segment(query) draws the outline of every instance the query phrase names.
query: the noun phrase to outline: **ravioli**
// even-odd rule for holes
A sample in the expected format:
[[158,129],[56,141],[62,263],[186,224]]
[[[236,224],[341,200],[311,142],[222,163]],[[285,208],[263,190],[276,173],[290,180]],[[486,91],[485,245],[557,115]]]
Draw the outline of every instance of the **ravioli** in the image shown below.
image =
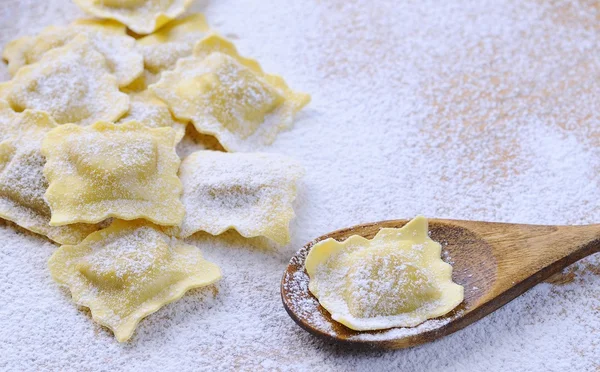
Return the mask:
[[191,55],[193,51],[194,44],[205,36],[209,29],[204,16],[202,14],[196,13],[178,20],[171,22],[157,32],[139,39],[137,41],[143,51],[145,68],[153,74],[158,74],[163,71],[173,69],[180,58],[187,57]]
[[43,172],[49,183],[45,197],[52,211],[51,226],[60,226],[79,222],[95,223],[111,217],[127,220],[143,218],[160,225],[179,226],[186,211],[179,199],[182,192],[182,185],[176,174],[181,161],[174,150],[178,140],[177,133],[171,128],[148,128],[135,120],[122,124],[100,122],[88,127],[73,125],[63,125],[49,132],[42,144],[42,154],[48,159]]
[[222,275],[218,266],[204,259],[199,249],[169,236],[156,227],[139,220],[135,221],[116,220],[107,228],[93,233],[78,245],[63,245],[52,255],[49,261],[50,272],[54,280],[60,284],[69,287],[75,304],[89,308],[95,321],[111,329],[119,342],[127,341],[132,335],[139,321],[168,303],[178,300],[190,289],[209,285],[219,280]]
[[445,315],[461,303],[464,298],[464,288],[452,281],[452,266],[441,260],[441,245],[428,237],[428,222],[424,217],[418,216],[400,229],[386,228],[380,230],[372,240],[355,235],[342,242],[329,238],[314,245],[306,258],[305,267],[310,278],[309,289],[335,320],[354,330],[360,331],[384,329],[396,327],[414,327],[426,320]]
[[74,21],[70,26],[50,26],[34,37],[28,36],[14,40],[7,44],[3,56],[9,63],[8,70],[13,76],[20,67],[39,61],[47,51],[66,45],[79,34],[85,34],[88,38],[91,46],[105,57],[110,72],[116,76],[119,86],[123,87],[129,84],[141,75],[143,71],[143,56],[136,46],[135,39],[125,34],[125,27],[113,21],[87,20]]
[[40,152],[41,142],[45,135],[58,125],[44,112],[27,110],[21,113],[16,113],[2,104],[0,100],[0,133],[9,128],[10,135],[3,135],[0,144],[0,218],[9,220],[26,229],[38,234],[44,235],[56,242],[63,244],[75,244],[79,242],[92,232],[98,229],[97,225],[76,224],[65,226],[49,226],[50,216],[50,209],[43,197],[47,187],[47,182],[43,175],[44,159]]
[[168,104],[175,116],[181,120],[191,121],[200,133],[214,135],[227,151],[249,151],[273,142],[277,133],[292,126],[295,114],[310,101],[309,95],[292,91],[280,76],[265,74],[257,62],[240,56],[233,44],[217,35],[210,35],[202,40],[195,46],[193,56],[179,60],[174,70],[163,72],[159,81],[149,87],[156,95]]
[[304,174],[301,166],[289,159],[279,155],[255,153],[228,153],[212,151],[199,151],[188,156],[181,164],[180,175],[184,190],[182,200],[187,212],[181,227],[180,236],[187,237],[198,231],[205,231],[216,236],[231,228],[235,229],[244,237],[264,236],[280,244],[287,244],[289,240],[289,222],[294,216],[292,202],[296,195],[295,181]]
[[149,34],[160,28],[168,22],[183,14],[188,7],[192,4],[193,0],[74,0],[79,7],[86,12],[96,17],[113,19],[122,23],[137,34]]
[[166,127],[173,128],[177,135],[177,143],[181,140],[185,134],[187,123],[179,121],[172,116],[166,104],[160,100],[150,91],[142,91],[142,92],[130,94],[130,105],[128,113],[116,123],[121,124],[130,121],[137,121],[142,123],[149,128],[157,128]]
[[11,76],[15,75],[19,68],[27,64],[28,64],[27,59],[26,53],[30,50],[33,45],[35,41],[35,37],[29,36],[23,36],[16,39],[12,40],[6,44],[3,50],[2,57],[8,64],[7,69]]
[[64,46],[47,51],[38,62],[22,67],[11,81],[0,84],[0,97],[6,100],[15,111],[22,111],[26,109],[34,109],[48,112],[58,124],[72,123],[82,125],[88,125],[100,120],[109,121],[115,120],[122,116],[129,108],[129,99],[127,95],[119,91],[116,79],[110,72],[105,58],[93,48],[87,36],[81,34]]
[[10,106],[6,101],[0,99],[0,142],[1,142],[11,137],[11,136],[17,129],[19,125],[19,116]]

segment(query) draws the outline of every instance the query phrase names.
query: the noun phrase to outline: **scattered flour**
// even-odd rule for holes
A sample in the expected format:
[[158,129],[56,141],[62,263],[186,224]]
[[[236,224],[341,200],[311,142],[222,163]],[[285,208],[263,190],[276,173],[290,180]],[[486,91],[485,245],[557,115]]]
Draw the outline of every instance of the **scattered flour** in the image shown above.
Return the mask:
[[[447,2],[428,0],[416,2],[340,0],[295,2],[239,0],[199,0],[194,9],[205,11],[210,26],[235,39],[241,53],[259,59],[266,71],[282,74],[292,87],[312,94],[312,102],[300,115],[293,129],[280,134],[268,151],[294,156],[308,171],[300,187],[290,246],[276,250],[261,239],[246,240],[231,232],[217,238],[198,233],[187,241],[201,248],[206,258],[223,268],[223,279],[215,288],[195,290],[141,322],[130,344],[120,346],[109,332],[92,322],[88,313],[71,305],[69,296],[52,282],[45,262],[57,246],[10,226],[0,226],[0,370],[121,370],[125,369],[220,370],[478,371],[483,370],[539,371],[596,371],[599,367],[600,343],[600,257],[593,256],[571,267],[565,285],[542,284],[476,324],[429,345],[394,352],[349,350],[317,339],[301,329],[285,314],[279,294],[279,282],[291,255],[306,242],[332,230],[364,222],[409,217],[421,213],[431,217],[557,224],[600,222],[600,139],[598,121],[600,114],[600,30],[598,12],[591,2],[524,0],[463,0]],[[66,24],[83,15],[70,1],[5,0],[0,8],[0,42],[35,32],[50,24]],[[0,74],[8,80],[7,70],[0,66]]]

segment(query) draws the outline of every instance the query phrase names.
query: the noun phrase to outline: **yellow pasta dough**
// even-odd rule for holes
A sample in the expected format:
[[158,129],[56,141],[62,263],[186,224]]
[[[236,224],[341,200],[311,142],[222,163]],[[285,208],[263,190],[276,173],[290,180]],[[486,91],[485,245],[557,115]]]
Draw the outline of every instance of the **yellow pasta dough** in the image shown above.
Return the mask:
[[305,267],[310,278],[309,289],[335,320],[354,330],[358,331],[384,329],[395,327],[413,327],[425,321],[448,313],[464,300],[464,288],[452,281],[452,267],[441,259],[441,245],[428,237],[428,223],[424,217],[418,216],[400,229],[384,228],[371,240],[355,235],[342,242],[329,238],[314,245],[306,258]]
[[165,70],[169,70],[175,67],[177,61],[181,58],[190,56],[193,50],[194,44],[205,36],[209,29],[208,25],[203,15],[197,13],[169,23],[157,32],[142,38],[137,41],[143,51],[144,57],[145,68],[155,75]]
[[160,74],[154,74],[147,70],[144,70],[142,74],[128,85],[124,87],[121,87],[121,91],[129,94],[136,93],[140,93],[146,91],[150,85],[156,82],[160,79]]
[[[19,113],[14,112],[0,101],[0,133],[3,133],[0,145],[0,217],[11,221],[30,231],[46,236],[52,240],[62,244],[76,244],[92,232],[98,229],[98,225],[76,224],[65,226],[50,226],[50,209],[44,199],[44,194],[47,188],[47,182],[43,175],[44,159],[40,152],[41,141],[48,132],[58,125],[44,112],[29,110]],[[6,128],[11,135],[4,136]]]
[[182,120],[191,121],[199,132],[214,135],[227,151],[242,151],[251,150],[274,141],[277,133],[292,126],[294,116],[311,98],[306,94],[293,92],[280,76],[265,74],[257,62],[240,56],[232,43],[216,35],[209,35],[195,46],[193,56],[179,60],[174,70],[163,72],[159,81],[149,88],[168,104],[176,117]]
[[31,48],[35,41],[35,37],[29,36],[24,36],[13,40],[6,44],[3,50],[2,57],[8,64],[7,68],[9,73],[12,75],[16,74],[19,68],[29,63],[27,60],[27,53]]
[[18,127],[19,123],[19,118],[18,113],[15,112],[6,101],[0,99],[0,142],[1,142],[11,137]]
[[50,184],[45,195],[52,212],[51,225],[57,226],[80,222],[95,223],[111,217],[127,220],[143,218],[160,225],[177,226],[182,222],[185,211],[179,199],[183,188],[177,174],[180,161],[174,149],[178,140],[176,131],[170,128],[149,128],[138,122],[133,121],[122,124],[99,122],[89,127],[73,125],[63,125],[49,132],[42,144],[42,152],[47,161],[43,171]]
[[13,76],[20,67],[39,61],[46,52],[65,45],[80,34],[85,34],[88,38],[91,46],[103,55],[106,59],[109,70],[115,75],[120,86],[125,86],[129,84],[141,75],[143,71],[143,57],[141,52],[137,50],[135,39],[125,34],[125,27],[113,21],[85,20],[74,21],[70,26],[50,26],[34,37],[27,36],[11,41],[4,50],[3,56],[9,63],[8,70]]
[[130,121],[138,121],[148,127],[153,128],[169,127],[174,129],[177,134],[177,143],[181,140],[185,134],[187,123],[179,121],[173,117],[166,104],[160,100],[150,91],[142,91],[142,92],[130,94],[130,105],[128,113],[120,119],[117,123],[121,124]]
[[187,212],[181,227],[180,236],[187,237],[198,231],[204,231],[216,235],[234,227],[243,237],[265,236],[280,244],[287,244],[289,240],[289,222],[294,216],[292,202],[296,195],[295,181],[304,173],[300,165],[281,155],[254,153],[227,153],[212,151],[198,151],[188,156],[181,164],[180,175],[184,190],[182,200]]
[[60,124],[69,123],[88,125],[101,120],[112,121],[117,119],[129,109],[129,99],[127,95],[119,91],[116,79],[110,72],[106,60],[99,52],[94,49],[86,35],[81,34],[63,47],[55,48],[46,52],[38,62],[22,67],[11,81],[0,84],[0,98],[5,99],[16,112],[31,109],[46,111]]
[[128,26],[130,29],[139,34],[148,34],[153,32],[185,12],[194,0],[75,0],[75,3],[84,11],[92,15],[102,18],[114,19]]
[[205,260],[198,248],[186,244],[163,233],[159,228],[140,221],[126,221],[116,220],[107,228],[93,233],[78,245],[64,245],[53,254],[49,261],[49,267],[53,279],[62,285],[69,286],[75,304],[90,308],[94,320],[111,329],[119,342],[128,341],[140,320],[156,311],[161,307],[182,297],[187,290],[212,284],[221,278],[219,266]]

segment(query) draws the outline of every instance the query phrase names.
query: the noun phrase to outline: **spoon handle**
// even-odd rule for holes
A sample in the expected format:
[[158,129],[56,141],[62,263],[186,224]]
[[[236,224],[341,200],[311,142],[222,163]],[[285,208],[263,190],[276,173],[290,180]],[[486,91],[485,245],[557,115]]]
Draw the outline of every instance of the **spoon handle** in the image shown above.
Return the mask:
[[496,271],[488,274],[495,276],[489,280],[494,283],[493,288],[481,300],[482,302],[507,295],[513,298],[575,262],[587,256],[600,251],[600,225],[564,226],[519,225],[513,224],[481,223],[468,222],[468,228],[481,236],[490,245],[492,255],[496,261]]

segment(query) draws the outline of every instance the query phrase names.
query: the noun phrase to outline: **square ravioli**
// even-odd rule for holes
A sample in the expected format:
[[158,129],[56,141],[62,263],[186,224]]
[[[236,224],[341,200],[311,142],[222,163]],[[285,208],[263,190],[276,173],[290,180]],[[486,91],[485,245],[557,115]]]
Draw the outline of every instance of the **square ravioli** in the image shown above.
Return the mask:
[[[44,53],[54,48],[62,46],[75,37],[78,32],[73,32],[69,35],[59,32],[55,32],[58,27],[50,26],[43,30],[38,35],[32,36],[25,36],[14,39],[7,43],[3,50],[2,58],[6,60],[8,64],[8,72],[14,76],[20,67],[39,61]],[[82,19],[72,22],[71,27],[83,28],[115,36],[122,35],[126,35],[126,28],[117,22],[104,20]],[[80,29],[75,31],[81,31]]]
[[153,32],[185,12],[186,9],[191,5],[193,0],[75,0],[75,3],[84,11],[96,17],[103,18],[113,19],[127,25],[129,29],[138,34],[148,34]]
[[95,223],[111,217],[127,220],[143,218],[160,225],[177,226],[182,222],[185,211],[179,199],[183,188],[177,174],[180,160],[175,151],[178,140],[176,132],[170,128],[149,128],[138,122],[133,121],[122,124],[99,122],[87,128],[70,124],[61,126],[49,132],[42,144],[42,153],[47,159],[44,172],[49,184],[45,197],[52,211],[51,225],[57,226],[80,222]]
[[280,76],[265,74],[257,62],[240,56],[233,44],[217,35],[210,35],[202,40],[195,46],[193,56],[179,60],[174,70],[163,72],[159,81],[149,87],[156,95],[167,103],[177,118],[190,121],[200,133],[214,135],[227,151],[249,151],[273,142],[278,132],[291,127],[296,113],[310,101],[309,95],[292,91]]
[[58,124],[70,123],[84,125],[88,125],[100,120],[111,121],[118,119],[129,109],[129,99],[127,95],[119,91],[117,81],[111,73],[106,60],[92,45],[86,35],[81,34],[64,46],[47,51],[38,62],[20,68],[13,79],[5,83],[0,84],[0,98],[5,99],[15,111],[22,111],[28,109],[47,111]]
[[452,266],[441,259],[441,244],[429,238],[428,220],[422,216],[418,216],[400,228],[381,228],[371,240],[358,235],[353,235],[341,242],[330,238],[315,243],[306,257],[305,268],[310,278],[308,288],[321,304],[331,315],[332,319],[351,329],[359,331],[387,329],[397,327],[414,327],[429,319],[433,319],[446,314],[459,305],[464,299],[464,288],[452,281]]
[[21,113],[16,113],[8,108],[0,109],[0,133],[4,129],[10,129],[10,134],[0,142],[0,217],[9,220],[26,229],[38,234],[44,235],[56,242],[63,244],[75,244],[81,241],[89,234],[99,228],[97,225],[77,224],[62,226],[50,226],[50,209],[43,197],[48,185],[43,173],[43,169],[45,161],[40,151],[41,142],[46,134],[57,126],[47,113],[38,111],[26,110]]
[[139,321],[168,303],[178,300],[190,289],[209,285],[219,280],[222,275],[218,266],[205,260],[198,248],[184,243],[163,233],[160,228],[141,221],[128,221],[116,220],[107,228],[93,233],[78,245],[64,245],[53,254],[49,261],[50,272],[54,280],[60,284],[69,287],[74,302],[78,305],[88,307],[95,321],[111,329],[119,342],[127,341],[132,335]]
[[184,190],[182,200],[187,212],[180,229],[180,237],[187,237],[199,231],[205,231],[216,236],[233,227],[244,237],[264,236],[284,246],[289,242],[289,223],[294,216],[292,203],[296,195],[296,182],[304,173],[303,168],[295,162],[281,155],[257,153],[227,153],[212,151],[198,151],[188,156],[181,164],[180,175]]
[[85,34],[94,49],[101,53],[106,60],[110,72],[116,76],[119,86],[123,87],[129,84],[143,73],[143,56],[137,47],[135,39],[125,34],[125,27],[113,21],[99,20],[84,20],[77,20],[68,26],[51,26],[46,28],[36,36],[26,36],[9,42],[3,51],[3,57],[9,62],[8,71],[14,76],[20,67],[39,61],[46,52],[65,45],[80,34]]

